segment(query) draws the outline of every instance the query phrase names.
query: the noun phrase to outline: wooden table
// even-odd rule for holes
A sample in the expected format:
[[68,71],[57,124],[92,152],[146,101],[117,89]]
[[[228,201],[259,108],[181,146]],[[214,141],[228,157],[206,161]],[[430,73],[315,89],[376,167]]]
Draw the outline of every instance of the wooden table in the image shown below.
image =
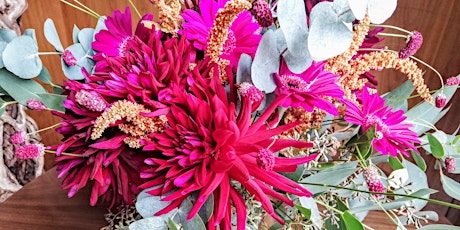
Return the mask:
[[[79,192],[72,198],[68,198],[66,191],[62,190],[60,186],[61,180],[57,179],[57,172],[53,168],[25,186],[6,201],[0,204],[0,230],[16,230],[31,229],[35,230],[74,229],[86,229],[84,230],[99,229],[107,224],[104,219],[105,207],[101,206],[93,207],[89,206],[90,189],[84,189]],[[370,213],[366,218],[365,223],[369,226],[378,230],[395,229],[395,225],[389,221],[388,217],[381,212],[376,211]],[[440,217],[440,223],[450,224],[444,217]]]

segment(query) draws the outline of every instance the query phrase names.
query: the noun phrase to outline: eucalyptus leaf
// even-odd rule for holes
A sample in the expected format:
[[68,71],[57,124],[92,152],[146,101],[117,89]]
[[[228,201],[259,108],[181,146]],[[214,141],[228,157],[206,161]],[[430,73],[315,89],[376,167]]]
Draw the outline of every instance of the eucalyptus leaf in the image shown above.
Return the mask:
[[385,105],[392,107],[394,110],[398,110],[403,109],[401,110],[407,111],[407,100],[410,95],[411,95],[415,88],[411,80],[407,80],[402,84],[398,87],[390,92],[383,95],[382,96],[385,100]]
[[346,229],[355,230],[364,230],[364,227],[360,221],[358,220],[351,214],[347,211],[345,211],[341,216],[346,226]]
[[129,225],[129,230],[153,230],[151,229],[160,230],[168,230],[166,219],[161,217],[150,217],[144,219],[138,220],[134,222]]
[[77,60],[77,65],[73,66],[68,66],[61,58],[61,63],[62,69],[66,77],[72,80],[81,80],[85,78],[85,77],[82,73],[82,72],[81,68],[85,68],[89,73],[90,71],[92,66],[92,62],[89,58],[88,52],[92,52],[91,50],[85,51],[83,47],[80,43],[78,43],[68,47],[66,50],[69,50]]
[[21,36],[12,40],[5,48],[2,57],[5,67],[14,74],[21,78],[25,79],[29,79],[37,76],[40,72],[42,68],[42,62],[38,55],[38,48],[37,44],[35,40],[29,36]]
[[63,103],[66,99],[67,97],[63,95],[51,94],[46,93],[44,94],[37,94],[40,96],[41,100],[48,109],[57,111],[61,112],[65,112],[65,108]]
[[391,16],[396,8],[397,4],[397,0],[349,0],[349,4],[352,11],[356,18],[359,20],[363,19],[367,12],[372,23],[380,24],[382,23]]
[[8,43],[3,41],[0,41],[0,68],[3,68],[4,66],[3,60],[2,55],[3,57],[3,52],[5,49]]
[[444,149],[440,141],[434,136],[430,133],[429,133],[425,136],[427,136],[430,147],[430,151],[433,156],[437,158],[442,158],[444,155]]
[[28,36],[30,37],[35,41],[37,41],[36,34],[34,29],[26,29],[24,32],[24,36]]
[[279,53],[277,49],[277,39],[272,30],[268,30],[263,36],[257,49],[253,63],[251,69],[252,77],[252,81],[255,86],[266,93],[272,93],[276,88],[276,84],[274,80],[272,75],[278,71],[280,64],[279,57]]
[[341,20],[347,23],[349,23],[353,22],[355,18],[352,11],[351,11],[348,0],[334,0],[333,3],[333,8]]
[[61,42],[58,34],[56,28],[52,19],[48,18],[45,22],[44,25],[44,31],[45,37],[47,40],[57,51],[62,52],[64,51],[64,49]]
[[17,34],[11,30],[6,29],[2,28],[0,28],[0,41],[2,41],[8,43],[12,41],[13,39],[17,37]]
[[5,112],[6,108],[5,104],[4,106],[5,101],[0,97],[0,116]]
[[441,180],[442,186],[446,194],[453,198],[457,200],[460,200],[460,183],[448,177],[443,174],[441,174]]
[[305,4],[303,0],[290,0],[288,1],[279,1],[277,5],[278,20],[280,25],[281,30],[283,31],[287,46],[288,50],[289,50],[293,57],[301,57],[305,55],[305,52],[308,48],[307,41],[308,35],[307,18],[305,10]]
[[237,68],[236,79],[236,83],[239,84],[243,83],[244,82],[252,83],[251,78],[251,71],[252,59],[250,55],[246,54],[242,54],[240,57]]
[[8,94],[22,105],[26,105],[27,100],[31,99],[31,98],[35,99],[40,100],[39,93],[47,93],[45,89],[41,85],[35,81],[22,79],[17,77],[13,74],[5,69],[0,69],[0,79],[1,77],[0,85]]
[[411,155],[414,160],[416,164],[421,170],[425,172],[427,167],[425,160],[420,156],[421,155],[413,151],[409,151],[411,152]]
[[92,45],[94,33],[95,29],[91,28],[85,28],[81,30],[80,30],[77,36],[78,36],[78,40],[81,45],[82,45],[83,49],[87,52],[90,50],[92,50]]
[[99,17],[99,18],[97,22],[93,36],[93,42],[95,39],[95,35],[102,30],[107,30],[107,28],[105,24],[105,20],[108,18],[106,16],[103,16]]
[[290,71],[297,74],[301,74],[302,73],[308,69],[312,63],[312,60],[308,51],[308,49],[303,49],[299,54],[295,54],[293,53],[289,50],[283,53],[283,59],[287,65]]
[[349,48],[353,38],[353,33],[349,27],[341,20],[333,8],[333,3],[329,2],[320,2],[313,7],[310,16],[310,32],[308,38],[308,49],[313,60],[318,61],[322,61],[340,54],[344,52]]
[[[334,167],[323,170],[317,173],[307,177],[300,182],[302,183],[319,183],[333,185],[337,185],[342,182],[357,170],[357,162],[355,161],[353,162],[349,162],[340,164]],[[307,189],[314,194],[321,193],[329,189],[328,187],[303,184]]]
[[400,161],[397,157],[388,156],[389,158],[388,160],[390,165],[393,170],[397,170],[405,168],[404,167]]
[[47,84],[51,84],[53,83],[52,80],[51,76],[49,72],[45,66],[44,65],[41,71],[37,77],[37,79],[38,79],[44,83]]
[[[429,195],[436,190],[429,189],[427,175],[417,166],[411,162],[403,159],[402,163],[409,174],[409,178],[407,182],[407,185],[405,185],[405,189],[399,189],[394,192],[397,193],[405,194],[405,190],[420,191],[426,191],[430,193],[428,194],[420,195],[421,196],[425,198],[429,198]],[[412,204],[415,208],[415,209],[419,210],[423,208],[427,203],[427,201],[416,199],[414,199]],[[415,195],[419,196],[418,194]]]
[[323,220],[320,213],[317,205],[314,199],[315,198],[309,197],[310,198],[305,197],[301,196],[303,197],[299,197],[299,201],[301,206],[309,210],[310,210],[310,219],[314,225],[318,228],[321,228],[323,225]]
[[80,30],[75,24],[72,31],[73,44],[74,43],[79,43],[78,38],[78,34],[80,31]]
[[168,224],[167,222],[168,230],[180,230],[180,227],[170,218],[168,218]]
[[434,224],[430,225],[424,226],[420,228],[418,229],[420,230],[460,230],[460,227],[458,226],[449,225],[441,224]]
[[[145,218],[151,217],[155,215],[154,214],[168,206],[170,202],[161,201],[161,197],[159,196],[152,196],[137,200],[135,205],[136,209],[141,216]],[[164,221],[168,218],[173,216],[174,212],[175,211],[172,211],[168,213],[161,216],[161,217]]]
[[206,226],[203,221],[200,217],[199,215],[195,215],[191,220],[187,221],[185,221],[182,225],[184,230],[201,230],[206,229]]

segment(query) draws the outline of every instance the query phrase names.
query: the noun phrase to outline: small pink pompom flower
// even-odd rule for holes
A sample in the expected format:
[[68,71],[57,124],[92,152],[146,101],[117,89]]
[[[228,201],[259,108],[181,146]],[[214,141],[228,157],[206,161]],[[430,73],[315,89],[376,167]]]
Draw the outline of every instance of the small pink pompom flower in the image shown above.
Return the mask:
[[447,173],[451,173],[455,172],[456,168],[456,162],[455,158],[454,158],[450,156],[445,159],[445,166]]
[[438,108],[444,108],[444,107],[446,104],[446,97],[444,93],[440,93],[436,96],[435,101],[435,106]]
[[28,145],[24,145],[17,148],[15,153],[18,158],[21,159],[31,159],[36,158],[44,154],[44,152],[45,148],[44,148],[43,144],[26,144]]
[[69,66],[75,66],[77,63],[77,61],[75,57],[70,50],[65,50],[62,54],[62,58],[65,64]]
[[[373,166],[368,166],[364,171],[363,175],[366,182],[368,186],[369,191],[374,192],[379,192],[381,193],[385,191],[385,188],[379,176],[377,169]],[[380,194],[374,194],[375,197],[378,198],[382,195]]]
[[27,134],[24,132],[22,131],[18,131],[20,132],[17,132],[11,136],[11,140],[12,144],[18,145],[24,143],[27,139]]
[[273,24],[274,21],[270,7],[266,1],[264,0],[257,0],[253,2],[253,5],[250,11],[251,13],[257,21],[262,27],[268,27]]
[[454,86],[459,85],[460,81],[460,79],[458,77],[454,76],[455,77],[451,77],[446,80],[446,85],[449,86]]

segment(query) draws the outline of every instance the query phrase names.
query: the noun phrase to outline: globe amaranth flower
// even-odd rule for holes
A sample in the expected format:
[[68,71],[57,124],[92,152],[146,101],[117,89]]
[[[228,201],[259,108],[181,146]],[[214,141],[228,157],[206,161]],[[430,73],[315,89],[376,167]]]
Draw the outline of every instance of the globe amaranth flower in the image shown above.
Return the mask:
[[232,206],[236,209],[237,229],[245,229],[246,219],[246,207],[242,195],[233,187],[233,183],[238,183],[258,200],[267,213],[280,222],[284,223],[282,219],[275,213],[269,197],[293,205],[293,202],[278,192],[285,192],[301,196],[313,196],[310,192],[298,184],[277,173],[278,172],[295,171],[298,165],[312,160],[316,155],[297,158],[287,158],[277,157],[273,154],[282,149],[293,146],[298,148],[311,147],[311,143],[275,138],[278,134],[295,126],[299,122],[273,128],[269,128],[266,124],[271,114],[284,98],[282,96],[275,100],[255,122],[251,123],[251,113],[253,104],[249,97],[242,97],[241,108],[238,115],[234,103],[228,101],[225,89],[221,84],[217,76],[211,79],[204,78],[195,68],[194,77],[188,78],[189,92],[182,90],[178,87],[170,87],[173,103],[167,116],[168,124],[166,130],[162,133],[150,135],[151,140],[146,140],[144,150],[153,151],[158,151],[158,155],[148,158],[145,162],[152,167],[144,170],[141,175],[148,180],[141,188],[147,188],[159,186],[147,193],[156,196],[163,196],[162,200],[171,202],[169,206],[158,212],[154,215],[167,213],[177,207],[188,197],[197,191],[198,197],[187,217],[188,221],[194,217],[212,193],[214,197],[214,210],[207,228],[215,229],[218,224],[223,229],[231,229],[232,215]]
[[250,11],[251,13],[257,21],[262,27],[268,27],[273,24],[274,21],[270,7],[266,1],[264,0],[257,0],[252,3],[253,5]]
[[333,103],[332,103],[323,97],[329,97],[342,99],[343,95],[343,92],[337,84],[337,80],[338,76],[324,70],[324,62],[314,63],[306,70],[300,74],[295,74],[290,71],[285,63],[282,63],[279,73],[275,77],[277,87],[274,93],[278,96],[288,96],[280,106],[287,107],[295,107],[293,108],[303,107],[307,112],[312,112],[314,108],[318,108],[334,115],[338,115],[337,110]]
[[27,139],[27,133],[23,132],[24,131],[20,131],[15,133],[11,136],[11,143],[17,145],[24,143]]
[[366,86],[363,90],[361,99],[362,103],[362,108],[360,108],[352,102],[346,99],[344,103],[347,107],[345,116],[345,120],[354,124],[361,125],[362,131],[365,132],[374,125],[377,137],[373,139],[372,143],[375,149],[383,154],[389,154],[394,157],[401,153],[409,157],[408,148],[418,152],[413,143],[420,143],[420,141],[417,134],[410,129],[412,125],[404,122],[406,118],[403,110],[394,111],[389,107],[384,105],[384,99],[377,94],[370,94]]
[[[223,47],[223,51],[220,57],[230,61],[230,66],[236,66],[242,53],[250,54],[253,57],[256,51],[261,38],[260,34],[256,33],[260,27],[257,23],[252,21],[253,20],[251,15],[248,11],[244,11],[234,20],[232,25],[228,29],[228,37]],[[183,11],[182,16],[185,20],[182,25],[184,30],[178,31],[192,41],[195,48],[199,50],[205,51],[207,47],[207,40],[218,10],[224,7],[228,0],[220,0],[216,1],[212,0],[201,0],[199,3],[199,7],[200,13],[189,9]]]
[[45,151],[43,144],[26,144],[28,145],[23,145],[18,147],[15,152],[15,155],[20,159],[31,159],[36,158],[44,154],[44,149]]

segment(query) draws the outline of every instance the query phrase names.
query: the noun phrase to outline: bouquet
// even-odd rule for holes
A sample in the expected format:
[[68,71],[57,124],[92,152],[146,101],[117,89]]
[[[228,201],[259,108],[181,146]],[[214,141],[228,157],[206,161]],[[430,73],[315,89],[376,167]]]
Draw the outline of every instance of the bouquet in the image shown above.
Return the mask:
[[[382,210],[398,229],[410,224],[422,229],[440,228],[435,225],[421,226],[428,220],[438,220],[436,211],[420,211],[429,201],[456,209],[460,206],[428,198],[437,191],[428,187],[424,155],[435,158],[444,192],[460,201],[460,184],[447,175],[460,172],[456,166],[460,151],[457,132],[448,135],[434,126],[448,111],[447,104],[454,94],[460,81],[458,76],[444,78],[432,67],[413,56],[423,43],[422,33],[383,24],[394,12],[398,1],[369,0],[365,1],[261,0],[151,0],[152,12],[140,13],[134,4],[104,17],[78,1],[61,1],[96,18],[94,28],[73,29],[73,44],[64,49],[52,20],[48,19],[44,24],[45,38],[56,48],[51,54],[60,55],[63,72],[68,79],[63,85],[54,84],[50,75],[42,63],[34,31],[29,29],[20,37],[6,30],[0,30],[2,62],[0,89],[2,108],[15,102],[36,110],[49,110],[63,120],[55,131],[63,135],[62,143],[53,147],[24,143],[28,136],[22,132],[14,135],[18,158],[33,158],[46,153],[56,154],[56,167],[70,198],[87,185],[92,190],[89,205],[96,205],[99,201],[109,205],[108,224],[105,228],[154,229],[355,229],[371,228],[361,222],[370,210]],[[378,82],[372,72],[395,68],[409,79],[397,88],[387,93],[376,91]],[[381,42],[388,29],[397,29],[396,35],[407,39],[405,47],[382,47]],[[426,70],[436,73],[441,81],[442,88],[430,91],[423,80]],[[422,98],[417,105],[409,107],[407,100],[414,97]]]

